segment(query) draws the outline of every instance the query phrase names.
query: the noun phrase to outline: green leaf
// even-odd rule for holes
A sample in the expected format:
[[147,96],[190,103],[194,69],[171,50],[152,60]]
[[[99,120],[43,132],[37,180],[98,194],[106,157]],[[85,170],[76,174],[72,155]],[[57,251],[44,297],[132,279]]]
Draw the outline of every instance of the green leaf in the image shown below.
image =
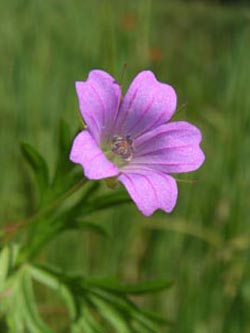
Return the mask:
[[[15,274],[13,274],[16,263],[17,256],[19,252],[19,245],[14,243],[7,245],[2,249],[2,250],[0,254],[0,305],[4,304],[3,303],[3,299],[9,298],[9,292],[12,288],[12,284],[16,284],[14,282],[15,278]],[[5,297],[5,295],[8,296],[8,297]]]
[[105,279],[101,280],[97,279],[88,279],[88,283],[101,288],[112,291],[125,294],[137,295],[153,293],[161,291],[170,288],[173,284],[173,282],[165,280],[157,280],[142,282],[135,284],[124,284],[120,283],[115,280],[111,279]]
[[91,290],[91,293],[100,298],[106,302],[118,311],[126,317],[128,322],[136,322],[139,326],[143,327],[143,331],[141,328],[139,331],[148,332],[153,332],[158,333],[158,321],[154,320],[149,316],[144,311],[139,308],[127,298],[118,296],[109,292],[100,289],[98,290]]
[[0,254],[0,293],[4,290],[5,282],[5,281],[7,277],[9,268],[10,260],[10,250],[8,246],[7,246],[3,248]]
[[88,333],[94,333],[96,332],[86,319],[85,317],[81,317],[77,324],[76,323],[73,327],[73,333],[83,333],[81,332]]
[[28,273],[25,271],[23,275],[22,286],[23,284],[23,311],[26,323],[28,327],[32,333],[53,333],[53,331],[45,324],[38,311],[36,301],[34,295],[32,283],[31,279]]
[[23,155],[28,162],[32,169],[35,175],[40,195],[42,195],[48,187],[49,185],[49,174],[47,164],[43,157],[30,145],[26,143],[22,143],[21,146],[21,150],[23,154]]
[[15,243],[13,243],[9,245],[10,255],[10,269],[14,268],[17,264],[19,253],[20,255],[21,244]]
[[105,209],[119,205],[132,202],[131,201],[131,199],[127,193],[128,192],[122,191],[115,191],[114,189],[115,193],[107,194],[97,197],[93,200],[90,200],[86,202],[79,213],[83,214],[87,214],[100,210]]
[[29,271],[32,277],[37,281],[56,291],[61,297],[68,309],[71,319],[74,320],[78,317],[79,310],[78,309],[78,305],[75,301],[73,296],[67,286],[60,281],[58,277],[52,273],[47,270],[40,267],[39,266],[29,265]]
[[147,333],[158,333],[159,331],[160,330],[155,330],[155,328],[153,329],[144,325],[142,322],[138,321],[134,321],[133,324],[133,328],[136,330],[133,332],[138,333],[142,333],[140,332]]
[[[64,119],[60,119],[59,126],[59,148],[61,152],[66,153],[64,152],[69,152],[70,147],[72,143],[72,138],[70,133],[70,129],[68,124]],[[67,160],[69,160],[68,158]]]
[[59,290],[61,286],[61,281],[58,276],[60,274],[57,274],[50,269],[49,268],[38,265],[33,264],[28,266],[29,271],[32,277],[36,280],[42,284],[43,284],[54,290]]
[[99,234],[101,236],[108,237],[110,236],[106,228],[96,223],[86,221],[79,219],[74,220],[76,221],[70,221],[70,223],[64,223],[65,229],[84,229],[92,231],[95,233]]
[[158,333],[159,329],[158,325],[153,321],[146,316],[141,313],[139,310],[137,314],[136,312],[135,318],[137,322],[138,323],[139,323],[142,328],[141,331],[145,332],[145,330],[149,331],[147,332]]
[[15,273],[8,277],[8,278],[5,282],[5,288],[4,292],[0,296],[0,308],[1,312],[5,317],[5,319],[10,333],[11,332],[24,333],[25,328],[25,324],[24,322],[22,308],[23,310],[23,302],[20,284],[19,274]]
[[103,333],[103,327],[96,318],[96,313],[93,314],[89,309],[87,305],[83,307],[82,313],[82,317],[84,317],[88,323],[92,328],[95,333]]
[[119,312],[115,307],[111,306],[111,304],[96,296],[92,294],[90,297],[92,302],[96,307],[101,315],[106,320],[120,333],[131,333],[131,332],[128,325],[127,324],[127,318],[122,316]]
[[173,325],[174,323],[167,319],[162,317],[162,316],[155,312],[143,309],[140,308],[139,311],[145,316],[155,322],[159,325]]
[[133,302],[126,298],[126,297],[110,293],[110,292],[100,289],[89,289],[89,293],[91,296],[94,295],[108,303],[114,307],[118,311],[122,313],[128,317],[128,318],[135,317],[138,311],[137,307]]
[[[60,285],[64,285],[69,290],[73,300],[78,299],[78,315],[75,328],[76,332],[79,327],[82,315],[88,323],[89,328],[98,333],[104,333],[97,328],[99,319],[96,316],[98,313],[114,327],[119,332],[133,332],[158,333],[159,329],[159,325],[165,325],[170,323],[158,315],[140,308],[127,297],[128,294],[137,295],[150,293],[162,290],[170,287],[171,283],[165,280],[152,281],[134,285],[128,285],[116,282],[110,279],[100,280],[66,275],[48,268],[33,267],[33,273],[37,274],[38,271],[42,270],[42,274],[37,276],[40,281],[45,280],[49,277],[47,284],[51,284],[51,274],[57,280]],[[91,318],[91,312],[86,313],[87,305],[90,310],[94,305],[95,311],[95,317]],[[84,303],[86,303],[85,313],[81,310]],[[87,313],[90,314],[89,318],[93,320],[88,321],[87,317]],[[52,284],[55,282],[53,277]]]
[[67,192],[70,188],[80,180],[84,178],[81,168],[75,164],[71,162],[69,158],[70,150],[72,143],[72,136],[70,132],[70,129],[68,125],[64,120],[60,120],[58,133],[57,156],[55,171],[51,187],[53,190],[53,194],[57,196],[58,194]]
[[153,281],[141,282],[141,283],[130,285],[124,285],[122,289],[123,292],[127,294],[131,294],[138,295],[144,294],[153,293],[165,290],[170,288],[173,284],[173,282],[164,280],[155,280]]
[[129,197],[128,193],[122,190],[123,191],[117,191],[114,193],[109,194],[101,196],[95,199],[94,207],[98,210],[104,209],[118,205],[131,202],[131,198]]
[[82,198],[81,199],[82,201],[89,200],[89,198],[93,198],[93,197],[100,187],[101,183],[97,181],[92,181],[91,183],[90,181],[87,187],[86,192],[84,193]]
[[56,168],[55,174],[54,178],[53,183],[57,183],[61,181],[63,176],[63,175],[68,174],[70,170],[74,167],[74,165],[69,159],[69,153],[72,142],[72,138],[70,134],[70,130],[68,124],[62,119],[61,119],[59,124],[58,137],[58,154]]
[[[13,307],[8,309],[10,310],[6,314],[6,320],[9,331],[9,332],[14,333],[27,333],[26,329],[25,328],[25,323],[23,317],[22,309],[23,309],[22,305],[20,306],[21,305],[17,302],[15,302],[14,304],[13,302]],[[16,308],[19,307],[19,309]],[[15,309],[14,307],[15,305]]]
[[[103,328],[97,320],[96,315],[96,313],[92,314],[90,310],[89,312],[88,305],[85,298],[82,302],[81,306],[79,318],[71,324],[71,332],[74,333],[90,332],[91,333],[103,333]],[[83,329],[85,330],[83,332],[82,328]]]

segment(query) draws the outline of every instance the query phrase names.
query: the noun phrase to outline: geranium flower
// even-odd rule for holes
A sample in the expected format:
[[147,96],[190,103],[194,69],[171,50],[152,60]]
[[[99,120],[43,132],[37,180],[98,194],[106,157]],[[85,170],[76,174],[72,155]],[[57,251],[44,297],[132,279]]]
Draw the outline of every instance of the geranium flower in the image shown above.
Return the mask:
[[143,214],[149,217],[157,208],[171,213],[176,203],[178,191],[176,181],[170,174],[187,172],[195,170],[200,167],[204,160],[204,155],[199,146],[201,139],[201,133],[196,127],[185,121],[168,122],[175,112],[177,99],[175,91],[170,85],[159,82],[151,71],[142,71],[135,78],[131,84],[124,98],[122,98],[121,88],[112,76],[101,70],[94,70],[89,73],[87,80],[82,82],[76,82],[76,88],[81,114],[87,127],[75,137],[70,154],[70,160],[81,165],[87,178],[96,179],[115,177],[124,185],[132,199]]

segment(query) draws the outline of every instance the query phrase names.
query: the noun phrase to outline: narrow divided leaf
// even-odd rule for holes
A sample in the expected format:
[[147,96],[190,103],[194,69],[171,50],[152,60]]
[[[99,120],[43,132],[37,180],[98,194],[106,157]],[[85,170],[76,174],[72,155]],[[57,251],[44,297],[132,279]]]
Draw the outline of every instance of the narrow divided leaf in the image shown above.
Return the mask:
[[148,310],[142,309],[140,309],[140,311],[143,315],[157,323],[159,325],[169,325],[169,326],[173,325],[173,322],[172,322],[166,318],[164,318],[160,315],[159,314]]
[[[140,332],[145,332],[158,333],[159,327],[159,320],[155,320],[155,318],[152,318],[152,315],[148,315],[146,311],[144,311],[138,307],[131,301],[125,297],[121,297],[106,291],[100,289],[91,291],[92,295],[92,293],[99,298],[100,298],[111,306],[117,311],[125,318],[127,322],[130,322],[133,328],[135,323],[137,324],[137,327],[141,327]],[[164,323],[161,321],[161,325]]]
[[64,153],[68,151],[72,142],[72,138],[70,134],[70,129],[68,123],[62,119],[61,118],[59,125],[59,146],[60,150],[64,156]]
[[86,320],[88,323],[92,328],[95,333],[103,333],[103,327],[96,319],[96,314],[91,312],[87,306],[84,306],[82,311],[82,315]]
[[31,265],[33,266],[29,266],[29,270],[32,277],[37,281],[56,291],[61,297],[68,309],[71,319],[74,320],[77,318],[78,314],[78,307],[77,302],[75,302],[74,298],[67,286],[60,281],[57,276],[53,274],[48,271],[37,266]]
[[29,265],[29,270],[32,277],[36,280],[42,284],[43,284],[54,290],[59,290],[61,285],[61,283],[57,276],[48,270],[39,266],[35,265]]
[[23,311],[25,318],[26,323],[28,327],[32,333],[54,333],[44,322],[39,313],[37,308],[36,301],[34,295],[32,283],[31,278],[27,272],[26,271],[23,275],[23,279],[22,283],[23,287],[23,300],[24,298],[23,307]]
[[8,246],[7,246],[3,248],[0,254],[0,294],[4,289],[5,281],[7,277],[9,268],[10,258],[10,251]]
[[143,282],[136,284],[123,284],[116,281],[112,279],[102,279],[104,280],[96,279],[89,279],[88,281],[89,283],[98,287],[119,293],[134,295],[138,295],[152,293],[157,292],[168,289],[173,285],[173,282],[165,280],[156,280]]
[[78,323],[73,326],[73,333],[83,333],[81,332],[88,333],[94,333],[96,332],[83,315],[78,322]]
[[23,154],[23,155],[28,162],[32,169],[35,175],[40,194],[41,195],[42,195],[49,185],[49,174],[47,164],[43,157],[38,153],[36,149],[35,149],[30,145],[26,143],[22,143],[21,146],[21,150]]
[[58,139],[58,153],[56,169],[54,178],[53,183],[59,182],[61,178],[61,181],[63,176],[63,175],[67,174],[73,167],[74,165],[70,162],[69,157],[69,152],[71,144],[71,140],[70,130],[68,125],[65,121],[61,119],[59,124]]
[[93,231],[95,233],[99,234],[100,236],[109,237],[109,234],[105,227],[102,226],[96,223],[86,221],[79,219],[70,222],[70,224],[66,224],[65,222],[65,228],[70,229],[81,229]]
[[173,284],[173,282],[164,280],[155,280],[153,281],[141,282],[141,283],[130,285],[125,285],[122,287],[121,288],[122,292],[126,293],[127,294],[139,294],[137,295],[151,293],[162,291],[170,288]]
[[106,302],[102,299],[94,295],[91,295],[91,300],[98,310],[104,319],[110,323],[119,333],[131,333],[131,332],[127,323],[126,317],[124,318],[115,307],[111,306],[110,303]]

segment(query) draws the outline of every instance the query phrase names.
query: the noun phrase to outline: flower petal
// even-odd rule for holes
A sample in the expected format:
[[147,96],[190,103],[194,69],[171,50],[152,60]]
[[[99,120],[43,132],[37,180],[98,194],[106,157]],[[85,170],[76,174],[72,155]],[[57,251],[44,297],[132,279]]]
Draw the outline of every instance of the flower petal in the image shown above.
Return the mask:
[[111,177],[118,175],[119,171],[115,165],[107,159],[103,152],[97,145],[94,139],[89,131],[86,130],[81,132],[75,137],[71,150],[70,155],[70,159],[72,162],[80,164],[83,167],[85,176],[90,179],[100,179],[104,178]]
[[89,130],[97,143],[99,143],[104,140],[109,133],[111,128],[113,128],[113,123],[118,111],[118,109],[121,97],[121,90],[114,78],[107,73],[101,70],[92,70],[90,73],[86,81],[76,82],[76,89],[79,101],[80,110],[83,118],[87,125]]
[[205,157],[203,152],[199,146],[201,139],[201,133],[198,128],[187,122],[183,121],[179,121],[162,125],[155,129],[141,136],[134,141],[134,157],[131,163],[137,165],[143,165],[165,173],[177,173],[193,171],[199,168],[204,161]]
[[130,169],[128,167],[123,170],[121,175],[119,176],[118,180],[121,181],[126,188],[133,201],[134,201],[138,208],[144,215],[149,216],[157,209],[161,209],[167,212],[171,212],[176,204],[178,190],[177,189],[176,181],[172,177],[157,171],[152,170],[145,168]]
[[123,135],[130,135],[135,137],[156,127],[164,123],[170,119],[174,112],[176,107],[176,94],[173,88],[167,84],[159,82],[151,71],[143,71],[136,76],[129,88],[127,94],[126,94],[119,110],[115,128],[116,134]]

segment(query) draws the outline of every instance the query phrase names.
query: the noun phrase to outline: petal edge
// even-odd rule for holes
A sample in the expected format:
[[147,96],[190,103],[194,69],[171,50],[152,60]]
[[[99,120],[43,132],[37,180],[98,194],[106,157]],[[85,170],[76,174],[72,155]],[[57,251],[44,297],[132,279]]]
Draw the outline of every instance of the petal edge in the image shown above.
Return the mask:
[[134,157],[131,163],[132,165],[145,166],[167,174],[174,173],[190,172],[196,170],[203,164],[205,157],[203,152],[199,145],[202,138],[200,130],[190,123],[183,121],[177,121],[162,125],[136,139],[134,143],[135,145],[135,152]]
[[113,126],[114,118],[115,120],[117,114],[121,96],[121,89],[113,77],[107,73],[101,70],[91,70],[86,81],[77,81],[75,85],[78,98],[80,111],[83,118],[87,125],[89,130],[98,144],[108,135],[110,130]]
[[123,135],[129,135],[136,137],[164,123],[170,119],[175,111],[177,101],[177,97],[173,87],[165,83],[160,82],[151,71],[141,71],[134,79],[129,87],[120,107],[118,114],[116,125],[116,133]]
[[136,170],[124,170],[118,178],[119,181],[122,182],[134,202],[138,208],[145,216],[149,216],[153,214],[155,210],[160,209],[164,210],[165,212],[170,213],[174,208],[176,204],[177,197],[178,191],[176,181],[171,176],[152,170],[143,168]]

